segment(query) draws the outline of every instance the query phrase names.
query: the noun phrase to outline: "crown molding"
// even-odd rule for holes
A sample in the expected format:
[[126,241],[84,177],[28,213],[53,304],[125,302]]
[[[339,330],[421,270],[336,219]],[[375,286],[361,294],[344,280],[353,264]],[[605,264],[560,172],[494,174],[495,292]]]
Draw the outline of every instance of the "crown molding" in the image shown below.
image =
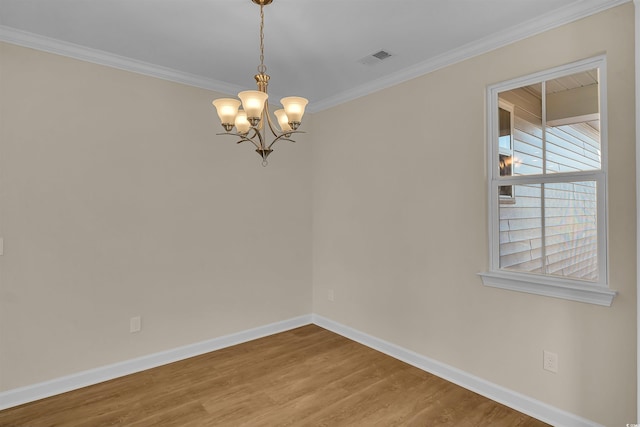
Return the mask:
[[397,72],[313,103],[307,108],[312,112],[318,112],[370,94],[457,63],[508,45],[513,43],[609,9],[633,1],[631,0],[579,0],[569,5],[519,25],[480,39]]
[[243,87],[165,67],[141,61],[100,50],[90,48],[6,26],[0,25],[0,41],[55,54],[110,67],[192,86],[219,92],[233,94],[247,89]]
[[[370,94],[493,50],[620,5],[627,3],[633,0],[579,0],[567,6],[526,22],[517,26],[478,40],[395,73],[309,104],[307,111],[318,112]],[[223,93],[234,94],[247,88],[137,60],[20,30],[10,27],[0,25],[0,41],[22,46],[136,73]]]

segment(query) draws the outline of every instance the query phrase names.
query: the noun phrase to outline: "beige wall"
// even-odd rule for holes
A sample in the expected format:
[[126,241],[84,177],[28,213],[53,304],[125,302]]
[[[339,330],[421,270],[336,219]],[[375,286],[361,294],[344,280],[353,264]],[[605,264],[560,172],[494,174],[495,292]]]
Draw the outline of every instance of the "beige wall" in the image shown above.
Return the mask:
[[[0,391],[6,390],[311,313],[311,212],[310,141],[302,136],[295,145],[277,147],[267,168],[260,167],[260,157],[248,146],[237,146],[234,139],[214,136],[222,130],[210,101],[221,94],[6,44],[0,44],[0,228],[6,250],[0,261]],[[143,329],[139,334],[129,334],[129,317],[141,314]]]
[[[313,144],[313,252],[314,312],[565,410],[611,427],[636,420],[636,359],[634,79],[633,7],[630,3],[314,115]],[[608,57],[610,283],[619,293],[610,308],[485,287],[476,273],[488,269],[485,97],[487,85],[603,53]],[[542,371],[542,350],[550,350],[559,354],[559,373]],[[329,289],[334,290],[335,302],[326,299]]]
[[[604,425],[623,425],[635,419],[636,341],[633,49],[633,7],[628,4],[309,117],[297,144],[279,147],[266,169],[249,146],[236,146],[233,140],[213,136],[219,129],[210,101],[219,94],[6,44],[0,44],[0,233],[5,239],[5,255],[0,258],[0,391],[11,389],[301,315],[314,312]],[[620,293],[609,308],[484,287],[476,274],[488,267],[485,150],[485,95],[486,85],[605,52],[608,57],[610,137],[610,222],[611,286]],[[542,371],[542,350],[559,353],[559,374]],[[130,335],[128,321],[134,315],[143,315],[143,332]],[[335,291],[335,302],[326,300],[329,288]]]

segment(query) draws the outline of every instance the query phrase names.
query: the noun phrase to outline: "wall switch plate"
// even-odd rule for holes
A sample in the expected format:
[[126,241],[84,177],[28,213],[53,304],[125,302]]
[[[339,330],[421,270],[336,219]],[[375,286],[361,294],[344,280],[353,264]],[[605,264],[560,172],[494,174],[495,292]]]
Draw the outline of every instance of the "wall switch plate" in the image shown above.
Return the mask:
[[328,289],[328,297],[327,297],[329,301],[333,302],[334,300],[334,292],[331,288],[329,291]]
[[140,316],[137,316],[130,318],[130,332],[133,333],[139,332],[141,329],[141,318]]
[[548,351],[544,351],[543,354],[543,369],[544,369],[551,372],[557,373],[558,371],[558,355],[555,353]]

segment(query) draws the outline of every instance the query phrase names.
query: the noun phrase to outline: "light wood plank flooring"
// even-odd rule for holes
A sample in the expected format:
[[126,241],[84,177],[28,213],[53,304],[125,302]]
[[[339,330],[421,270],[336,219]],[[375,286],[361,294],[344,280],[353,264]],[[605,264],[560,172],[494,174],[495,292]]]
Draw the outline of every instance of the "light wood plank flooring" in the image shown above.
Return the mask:
[[468,427],[486,426],[533,427],[548,425],[355,342],[314,325],[309,325],[289,331],[124,377],[6,410],[0,412],[0,426],[40,427],[51,426],[178,426],[182,427],[209,426],[445,426]]

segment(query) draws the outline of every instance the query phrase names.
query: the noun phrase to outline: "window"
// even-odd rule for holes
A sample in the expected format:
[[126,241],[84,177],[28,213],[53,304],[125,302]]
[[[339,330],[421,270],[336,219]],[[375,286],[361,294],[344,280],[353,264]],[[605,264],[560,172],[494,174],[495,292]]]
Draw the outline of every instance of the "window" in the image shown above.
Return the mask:
[[609,306],[617,293],[608,287],[606,200],[606,98],[605,57],[601,56],[488,87],[488,144],[490,247],[490,271],[481,274],[485,285]]

